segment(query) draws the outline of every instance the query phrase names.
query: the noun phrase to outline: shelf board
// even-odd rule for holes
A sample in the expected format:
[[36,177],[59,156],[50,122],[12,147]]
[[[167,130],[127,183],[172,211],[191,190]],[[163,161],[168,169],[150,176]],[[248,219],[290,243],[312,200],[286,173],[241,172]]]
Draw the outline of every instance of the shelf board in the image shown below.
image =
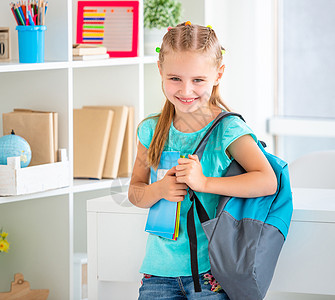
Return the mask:
[[159,58],[156,56],[146,56],[144,57],[136,57],[114,58],[106,59],[102,60],[82,61],[73,61],[69,62],[65,61],[49,61],[42,63],[19,63],[18,60],[14,60],[7,62],[0,62],[0,72],[7,72],[30,71],[48,70],[59,69],[65,69],[70,67],[77,68],[97,67],[110,66],[114,66],[135,65],[141,62],[145,64],[155,64]]
[[90,191],[102,189],[106,189],[114,187],[126,186],[129,185],[130,179],[130,178],[125,177],[127,178],[106,179],[97,180],[83,179],[74,179],[73,184],[73,192],[76,193]]
[[125,58],[114,58],[98,60],[84,61],[72,61],[70,65],[74,68],[99,67],[108,66],[118,66],[131,65],[135,65],[139,63],[141,58],[137,57],[127,57]]
[[63,195],[69,194],[71,190],[75,193],[106,189],[115,187],[128,186],[131,178],[118,178],[116,179],[103,179],[99,180],[81,179],[74,179],[72,187],[68,187],[50,190],[42,192],[22,195],[12,196],[0,196],[0,204],[10,203],[15,202],[34,199],[41,198]]
[[48,70],[59,69],[65,69],[69,67],[69,62],[61,61],[53,61],[41,63],[19,63],[18,61],[12,60],[13,61],[5,62],[1,62],[0,65],[0,73],[3,72],[8,72],[29,71]]
[[156,64],[159,57],[155,56],[146,56],[142,57],[135,57],[113,58],[100,60],[84,61],[72,61],[70,65],[74,68],[82,68],[92,67],[113,66],[135,65],[141,63],[141,62],[145,64]]
[[69,193],[70,189],[69,187],[64,187],[66,188],[62,188],[50,190],[42,192],[29,194],[13,196],[0,196],[0,204],[10,203],[15,202],[34,199],[50,197],[55,196],[64,195]]

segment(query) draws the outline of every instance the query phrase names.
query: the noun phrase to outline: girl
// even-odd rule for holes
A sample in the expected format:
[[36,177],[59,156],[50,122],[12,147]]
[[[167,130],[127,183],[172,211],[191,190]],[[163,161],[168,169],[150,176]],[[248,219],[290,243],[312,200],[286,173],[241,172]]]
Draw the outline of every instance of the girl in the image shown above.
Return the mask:
[[[177,241],[170,240],[149,234],[145,256],[140,272],[145,274],[139,292],[139,299],[227,299],[229,298],[211,275],[208,254],[208,242],[198,219],[196,217],[196,227],[198,246],[198,262],[202,288],[202,292],[195,294],[191,273],[189,244],[186,226],[186,216],[191,204],[187,191],[188,186],[195,191],[210,217],[214,217],[220,195],[244,197],[257,197],[275,193],[277,186],[276,177],[270,165],[256,144],[256,137],[248,126],[236,116],[230,116],[225,119],[213,130],[200,163],[197,155],[191,155],[217,115],[224,109],[229,110],[220,98],[218,85],[224,71],[222,63],[222,48],[213,29],[186,22],[170,29],[165,35],[160,49],[158,66],[162,81],[162,86],[166,101],[161,113],[147,118],[139,125],[138,132],[139,143],[128,194],[129,200],[138,207],[149,208],[162,198],[176,202],[182,201],[180,212],[180,229]],[[163,151],[179,151],[185,158],[178,159],[178,165],[170,169],[162,179],[149,185],[150,168],[156,169]],[[222,177],[234,157],[248,173],[232,177]]]

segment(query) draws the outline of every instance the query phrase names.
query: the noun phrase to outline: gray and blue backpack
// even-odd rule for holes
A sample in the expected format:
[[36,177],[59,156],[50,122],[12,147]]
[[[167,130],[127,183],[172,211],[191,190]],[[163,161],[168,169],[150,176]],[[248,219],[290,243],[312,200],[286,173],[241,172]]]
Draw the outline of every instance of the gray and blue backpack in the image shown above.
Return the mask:
[[[192,204],[187,216],[187,229],[190,242],[191,264],[195,292],[201,291],[198,272],[197,251],[197,243],[194,219],[194,206],[208,240],[208,249],[212,274],[231,300],[260,300],[264,298],[271,282],[279,255],[287,235],[293,211],[292,196],[287,163],[264,150],[264,143],[258,141],[258,145],[270,163],[277,177],[278,186],[275,194],[268,196],[253,198],[243,198],[222,196],[218,205],[215,219],[210,219],[194,191],[189,188],[189,193]],[[222,112],[218,116],[194,152],[201,159],[203,153],[212,130],[216,127],[223,118],[232,115],[238,116],[243,120],[242,116],[234,113]],[[245,172],[243,168],[233,159],[225,176],[235,176]]]

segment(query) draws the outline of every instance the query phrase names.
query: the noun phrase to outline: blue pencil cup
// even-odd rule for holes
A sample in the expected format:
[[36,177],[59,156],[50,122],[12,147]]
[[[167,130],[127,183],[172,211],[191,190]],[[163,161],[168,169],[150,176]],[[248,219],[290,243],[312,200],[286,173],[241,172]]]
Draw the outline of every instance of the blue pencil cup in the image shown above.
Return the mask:
[[19,63],[40,63],[44,62],[44,45],[46,25],[40,25],[38,26],[16,26],[16,30],[18,30],[19,57]]

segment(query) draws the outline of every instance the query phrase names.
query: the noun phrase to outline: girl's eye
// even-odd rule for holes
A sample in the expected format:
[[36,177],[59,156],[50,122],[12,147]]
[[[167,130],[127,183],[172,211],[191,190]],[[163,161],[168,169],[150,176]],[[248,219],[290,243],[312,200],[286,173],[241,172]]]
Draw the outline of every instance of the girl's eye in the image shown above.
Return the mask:
[[198,83],[203,81],[203,79],[194,79],[194,82]]
[[170,80],[175,81],[179,81],[181,79],[177,77],[173,77],[171,78],[170,79]]

